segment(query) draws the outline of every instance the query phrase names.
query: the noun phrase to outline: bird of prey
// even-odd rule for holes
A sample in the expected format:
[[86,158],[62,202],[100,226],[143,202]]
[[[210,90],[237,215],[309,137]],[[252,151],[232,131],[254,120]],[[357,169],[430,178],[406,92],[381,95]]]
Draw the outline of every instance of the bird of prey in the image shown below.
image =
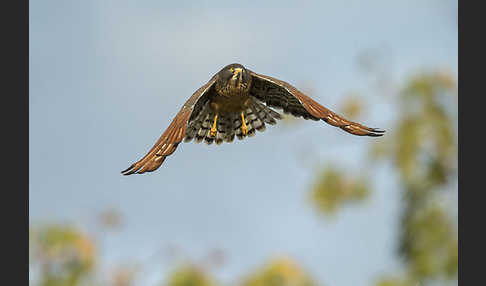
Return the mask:
[[208,144],[227,142],[232,142],[236,136],[240,140],[248,136],[254,136],[257,131],[265,131],[265,124],[275,125],[278,119],[282,118],[280,114],[269,107],[283,109],[284,113],[317,121],[321,120],[354,135],[363,136],[382,136],[385,131],[374,128],[370,128],[355,122],[350,121],[324,107],[288,83],[272,77],[256,73],[237,63],[233,63],[224,67],[205,84],[198,89],[193,94],[182,107],[168,127],[147,154],[122,172],[123,175],[140,174],[153,171],[159,168],[166,158],[174,152],[181,141],[188,142],[194,140],[197,144],[203,140]]

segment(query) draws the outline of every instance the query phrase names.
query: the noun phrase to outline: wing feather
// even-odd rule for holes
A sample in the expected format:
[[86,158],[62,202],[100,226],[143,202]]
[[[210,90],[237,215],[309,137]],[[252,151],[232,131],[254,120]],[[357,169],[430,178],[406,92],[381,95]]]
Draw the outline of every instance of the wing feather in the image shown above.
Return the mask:
[[322,120],[331,125],[340,128],[348,133],[360,136],[382,136],[385,131],[375,128],[371,128],[355,122],[346,119],[326,108],[288,83],[269,76],[258,74],[249,70],[252,77],[252,88],[250,92],[257,98],[270,106],[281,108],[286,112],[290,113],[295,116],[301,116],[305,119]]
[[136,162],[126,169],[121,172],[124,175],[128,175],[136,173],[141,174],[147,172],[151,172],[159,168],[164,161],[166,157],[174,153],[178,145],[185,136],[188,124],[191,118],[197,117],[197,113],[201,111],[202,107],[208,99],[208,95],[217,78],[216,74],[210,81],[196,90],[190,98],[186,102],[174,118],[170,125],[163,133],[154,145],[143,158]]

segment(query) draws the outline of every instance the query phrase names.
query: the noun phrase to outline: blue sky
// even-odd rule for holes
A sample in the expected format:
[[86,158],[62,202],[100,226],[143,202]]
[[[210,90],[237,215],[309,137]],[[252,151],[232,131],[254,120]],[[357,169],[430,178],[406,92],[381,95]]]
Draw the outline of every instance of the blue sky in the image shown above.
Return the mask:
[[[371,103],[360,121],[368,125],[389,130],[395,112],[386,102],[386,98],[373,95],[369,78],[357,69],[357,57],[366,50],[384,50],[388,76],[397,82],[422,69],[446,69],[457,78],[457,1],[268,1],[263,4],[255,1],[233,3],[228,1],[73,1],[30,1],[30,163],[30,223],[75,221],[89,232],[98,212],[111,207],[121,210],[126,220],[123,231],[102,235],[103,259],[106,266],[115,261],[137,259],[142,260],[168,245],[179,245],[190,258],[197,260],[213,247],[221,248],[229,258],[226,265],[213,273],[223,281],[234,281],[276,255],[290,255],[319,280],[330,285],[367,285],[380,274],[396,270],[398,265],[393,252],[401,197],[393,179],[385,166],[375,174],[374,192],[365,204],[345,209],[332,219],[318,217],[307,201],[314,172],[302,159],[309,157],[323,165],[337,161],[359,173],[356,162],[365,158],[369,138],[355,137],[324,124],[312,121],[301,122],[295,130],[282,124],[270,127],[255,137],[219,146],[200,144],[182,144],[160,169],[147,175],[123,177],[119,172],[143,155],[154,143],[189,96],[227,63],[239,62],[256,72],[276,77],[303,88],[311,86],[315,99],[335,111],[346,93],[358,91],[362,99]],[[167,268],[160,264],[160,271],[142,281],[148,285],[163,278]]]

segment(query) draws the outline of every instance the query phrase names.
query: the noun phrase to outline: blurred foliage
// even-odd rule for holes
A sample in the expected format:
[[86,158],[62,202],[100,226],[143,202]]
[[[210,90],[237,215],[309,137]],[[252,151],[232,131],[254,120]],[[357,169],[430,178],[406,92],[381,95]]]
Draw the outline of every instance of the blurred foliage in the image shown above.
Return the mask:
[[311,200],[320,213],[327,215],[335,213],[338,207],[348,203],[358,202],[364,200],[369,192],[368,184],[365,178],[363,177],[356,179],[352,176],[348,176],[344,171],[331,165],[325,168],[323,168],[317,176],[316,182],[311,192]]
[[111,285],[116,286],[131,286],[135,285],[136,277],[138,268],[139,267],[131,265],[133,266],[124,265],[126,266],[117,267],[113,272],[112,278]]
[[245,279],[241,286],[312,286],[316,285],[311,277],[300,268],[295,262],[288,258],[279,258],[272,261],[263,267],[263,269],[257,271],[252,275]]
[[212,267],[216,268],[224,266],[227,258],[225,253],[222,249],[216,248],[212,249],[210,249],[205,257],[204,256],[203,263],[208,267]]
[[[402,190],[403,206],[400,222],[398,249],[398,253],[403,262],[404,268],[401,274],[391,277],[385,276],[375,284],[380,286],[423,285],[438,283],[442,284],[457,281],[458,256],[457,217],[453,217],[454,210],[447,203],[445,194],[457,191],[457,87],[454,78],[448,73],[443,71],[417,73],[402,88],[392,106],[397,110],[397,119],[384,136],[374,141],[370,148],[371,160],[362,167],[366,170],[372,171],[378,161],[389,161],[399,180],[397,189]],[[338,168],[331,165],[317,172],[316,182],[311,191],[312,202],[325,215],[334,214],[341,206],[353,201],[362,201],[370,191],[365,179],[349,175],[343,167]]]
[[456,104],[457,88],[451,76],[443,72],[420,74],[412,78],[400,94],[398,103],[401,107],[398,120],[386,142],[386,149],[381,146],[372,150],[377,159],[390,159],[400,179],[403,192],[404,207],[401,218],[399,253],[405,262],[407,275],[422,282],[457,278],[458,253],[457,223],[446,206],[439,204],[445,191],[456,192],[457,168],[457,121]]
[[404,222],[405,227],[402,240],[401,251],[403,255],[410,263],[410,273],[413,277],[424,278],[453,278],[457,273],[458,258],[457,253],[458,249],[457,240],[454,228],[443,207],[436,206],[432,206],[419,209],[410,215],[409,221]]
[[120,211],[114,208],[110,208],[100,213],[99,217],[101,225],[105,228],[110,229],[120,229],[123,225],[123,217]]
[[[98,253],[95,246],[94,239],[73,226],[52,224],[53,225],[42,225],[29,228],[29,239],[30,259],[29,264],[30,274],[37,272],[35,277],[30,277],[30,285],[51,286],[105,285],[120,286],[129,286],[136,285],[137,277],[140,277],[140,265],[127,265],[116,268],[110,271],[100,269]],[[289,258],[280,258],[272,261],[256,272],[236,284],[248,286],[282,285],[309,286],[316,285],[310,277],[293,261]],[[219,249],[212,249],[200,264],[196,264],[187,262],[183,263],[173,271],[169,275],[165,282],[160,285],[166,286],[214,286],[221,285],[210,276],[209,267],[224,264],[224,253]],[[109,275],[100,279],[95,273],[101,272]],[[111,277],[110,281],[105,281],[107,277]]]
[[402,278],[394,277],[390,277],[388,278],[383,278],[375,285],[380,286],[420,286],[420,284],[415,281],[414,281],[409,278]]
[[95,266],[96,259],[96,249],[93,240],[88,236],[71,226],[51,225],[30,230],[30,235],[32,260],[37,264],[40,277],[39,285],[46,286],[59,286],[64,285],[69,286],[80,285],[84,285],[89,278]]
[[[421,281],[422,285],[436,281],[452,281],[457,279],[458,255],[457,221],[451,216],[449,207],[439,204],[445,191],[456,192],[457,168],[457,90],[453,77],[443,71],[418,74],[403,88],[399,98],[399,118],[387,140],[376,144],[371,153],[377,159],[389,159],[399,176],[403,193],[404,206],[401,218],[399,253],[405,262],[405,270],[407,278],[399,278],[405,280]],[[388,285],[381,281],[379,285]]]
[[181,267],[170,274],[167,282],[162,285],[169,286],[213,286],[217,285],[209,275],[203,271],[203,269],[194,265],[189,264]]
[[346,95],[340,106],[340,113],[344,116],[349,119],[354,119],[360,116],[362,113],[364,109],[364,104],[360,97],[359,98],[357,94],[353,93]]
[[[367,172],[357,175],[349,172],[347,167],[330,165],[318,170],[310,193],[311,201],[321,215],[334,215],[341,206],[362,202],[370,192],[372,187],[368,180],[378,162],[387,162],[398,179],[396,187],[402,194],[402,210],[399,222],[397,248],[403,267],[399,273],[384,275],[375,282],[377,286],[443,285],[457,282],[458,257],[457,217],[452,216],[455,206],[447,203],[447,194],[457,193],[457,88],[453,76],[441,71],[417,74],[405,84],[392,106],[396,110],[397,120],[387,128],[385,136],[370,141],[370,155],[372,161],[360,161],[363,165],[358,167]],[[118,267],[111,274],[110,281],[100,280],[96,273],[105,271],[99,266],[99,252],[95,246],[94,239],[73,226],[59,225],[40,225],[29,229],[29,279],[32,285],[50,286],[106,285],[123,286],[136,285],[137,271],[130,267]],[[233,284],[243,286],[289,285],[296,286],[303,285],[310,286],[318,284],[290,258],[278,258]],[[205,286],[222,285],[211,277],[208,265],[219,267],[225,263],[225,256],[219,249],[205,257],[205,263],[197,265],[186,263],[172,271],[162,286]],[[120,211],[110,209],[98,216],[104,228],[118,229],[124,226]],[[364,106],[355,98],[349,98],[344,102],[342,112],[349,117],[358,116]]]

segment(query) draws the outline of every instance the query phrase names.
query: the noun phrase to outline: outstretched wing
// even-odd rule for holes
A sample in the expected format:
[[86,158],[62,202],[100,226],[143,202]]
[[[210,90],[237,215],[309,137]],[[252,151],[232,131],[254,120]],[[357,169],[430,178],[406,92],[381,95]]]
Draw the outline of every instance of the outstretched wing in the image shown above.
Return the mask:
[[252,86],[250,93],[258,99],[264,102],[269,106],[274,107],[281,108],[286,112],[298,117],[301,116],[305,119],[322,120],[331,125],[338,127],[351,134],[362,136],[382,136],[384,131],[374,128],[370,128],[355,122],[350,121],[338,115],[307,96],[288,83],[269,76],[258,74],[249,70],[252,77]]
[[163,133],[156,143],[144,157],[121,172],[124,175],[129,175],[135,173],[141,174],[147,172],[152,172],[161,166],[167,156],[171,155],[176,149],[181,140],[184,138],[189,120],[197,115],[208,100],[210,91],[217,78],[216,74],[210,81],[198,89],[187,101],[175,117],[170,125]]

